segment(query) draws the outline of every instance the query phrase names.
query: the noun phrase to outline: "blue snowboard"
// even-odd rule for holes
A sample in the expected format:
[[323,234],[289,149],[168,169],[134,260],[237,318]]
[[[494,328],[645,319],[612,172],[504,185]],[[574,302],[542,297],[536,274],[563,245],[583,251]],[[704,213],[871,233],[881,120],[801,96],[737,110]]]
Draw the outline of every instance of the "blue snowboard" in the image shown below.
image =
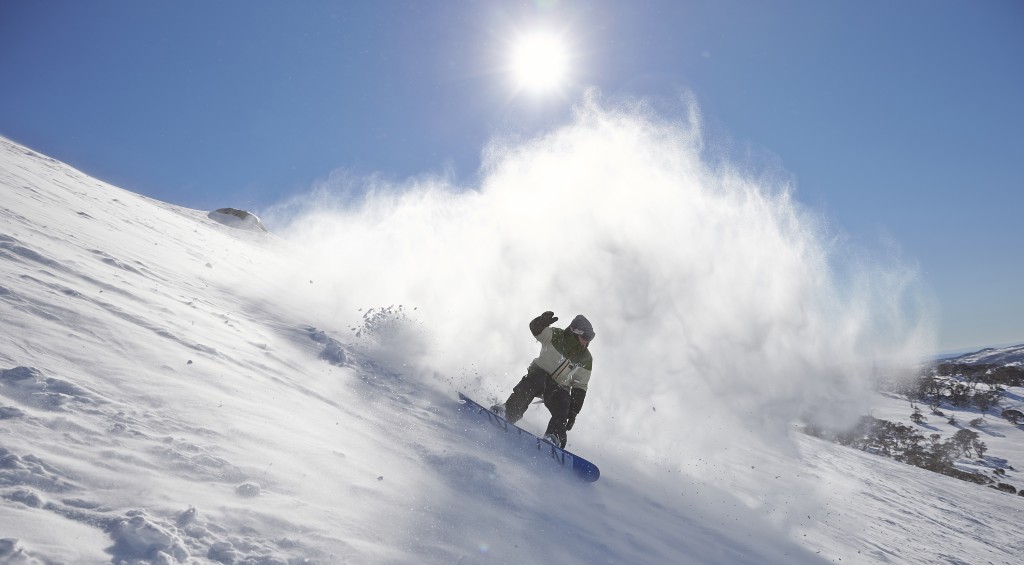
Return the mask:
[[590,462],[526,431],[509,422],[504,418],[495,414],[489,410],[460,392],[459,396],[460,402],[465,411],[477,416],[481,421],[487,421],[498,429],[519,438],[524,445],[533,446],[542,454],[549,455],[556,463],[570,471],[580,479],[586,482],[593,482],[599,479],[600,472],[597,466]]

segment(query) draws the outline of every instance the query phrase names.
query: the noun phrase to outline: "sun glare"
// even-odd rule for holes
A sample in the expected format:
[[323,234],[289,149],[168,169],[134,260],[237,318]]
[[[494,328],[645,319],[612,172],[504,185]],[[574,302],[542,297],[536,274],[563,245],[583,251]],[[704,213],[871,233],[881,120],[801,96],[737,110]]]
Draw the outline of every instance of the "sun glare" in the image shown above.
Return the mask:
[[559,36],[549,33],[538,32],[522,37],[514,47],[511,65],[512,74],[518,88],[536,93],[543,93],[557,89],[565,82],[568,70],[568,54],[565,44]]

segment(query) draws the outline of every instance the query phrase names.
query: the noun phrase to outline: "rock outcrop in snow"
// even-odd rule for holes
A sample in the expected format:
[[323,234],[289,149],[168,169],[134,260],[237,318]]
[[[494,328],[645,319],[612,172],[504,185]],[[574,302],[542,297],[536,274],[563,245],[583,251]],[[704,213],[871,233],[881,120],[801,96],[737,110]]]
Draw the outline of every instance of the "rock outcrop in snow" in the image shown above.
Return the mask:
[[243,229],[251,231],[268,232],[265,226],[256,215],[250,212],[233,208],[221,208],[207,214],[209,218],[219,223],[238,229]]

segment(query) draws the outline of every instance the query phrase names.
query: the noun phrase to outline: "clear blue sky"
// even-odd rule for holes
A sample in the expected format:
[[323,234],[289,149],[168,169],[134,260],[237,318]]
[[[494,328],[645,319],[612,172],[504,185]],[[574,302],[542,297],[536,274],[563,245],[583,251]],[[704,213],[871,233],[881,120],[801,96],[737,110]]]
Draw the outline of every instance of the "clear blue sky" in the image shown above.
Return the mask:
[[[605,97],[644,96],[659,104],[686,88],[697,96],[712,136],[772,157],[796,179],[797,199],[861,241],[891,238],[921,270],[943,307],[942,349],[1024,341],[1024,64],[1024,1],[685,1],[447,0],[331,2],[153,1],[5,1],[0,4],[0,133],[114,184],[165,201],[200,209],[234,206],[259,210],[341,168],[357,174],[380,173],[398,178],[447,170],[471,184],[479,165],[481,148],[495,132],[512,129],[530,135],[564,123],[585,87],[597,87]],[[574,53],[572,80],[558,95],[539,97],[514,92],[504,68],[515,33],[541,24],[566,30]]]

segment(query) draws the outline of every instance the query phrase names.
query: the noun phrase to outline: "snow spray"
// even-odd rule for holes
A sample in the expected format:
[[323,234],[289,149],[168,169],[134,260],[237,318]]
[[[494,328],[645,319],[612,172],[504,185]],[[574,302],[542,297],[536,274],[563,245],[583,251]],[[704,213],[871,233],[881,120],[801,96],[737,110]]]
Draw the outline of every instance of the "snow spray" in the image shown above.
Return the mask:
[[811,420],[820,425],[842,426],[867,412],[871,378],[917,359],[931,344],[930,308],[913,267],[860,254],[828,229],[826,222],[796,202],[791,180],[784,175],[748,170],[708,150],[696,104],[691,103],[673,120],[656,115],[641,104],[609,108],[592,96],[575,110],[572,122],[531,140],[494,139],[484,150],[479,186],[460,187],[443,177],[424,177],[398,183],[337,173],[309,194],[263,214],[286,237],[301,244],[318,270],[317,292],[294,298],[301,306],[339,320],[358,314],[360,308],[401,304],[416,317],[425,337],[419,340],[403,334],[412,356],[406,361],[451,390],[462,389],[481,398],[505,398],[538,350],[526,324],[544,310],[553,310],[566,325],[577,313],[587,315],[599,335],[591,346],[596,361],[587,401],[574,432],[578,450],[647,460],[670,469],[689,468],[695,453],[708,458],[747,446],[789,447],[794,423]]

